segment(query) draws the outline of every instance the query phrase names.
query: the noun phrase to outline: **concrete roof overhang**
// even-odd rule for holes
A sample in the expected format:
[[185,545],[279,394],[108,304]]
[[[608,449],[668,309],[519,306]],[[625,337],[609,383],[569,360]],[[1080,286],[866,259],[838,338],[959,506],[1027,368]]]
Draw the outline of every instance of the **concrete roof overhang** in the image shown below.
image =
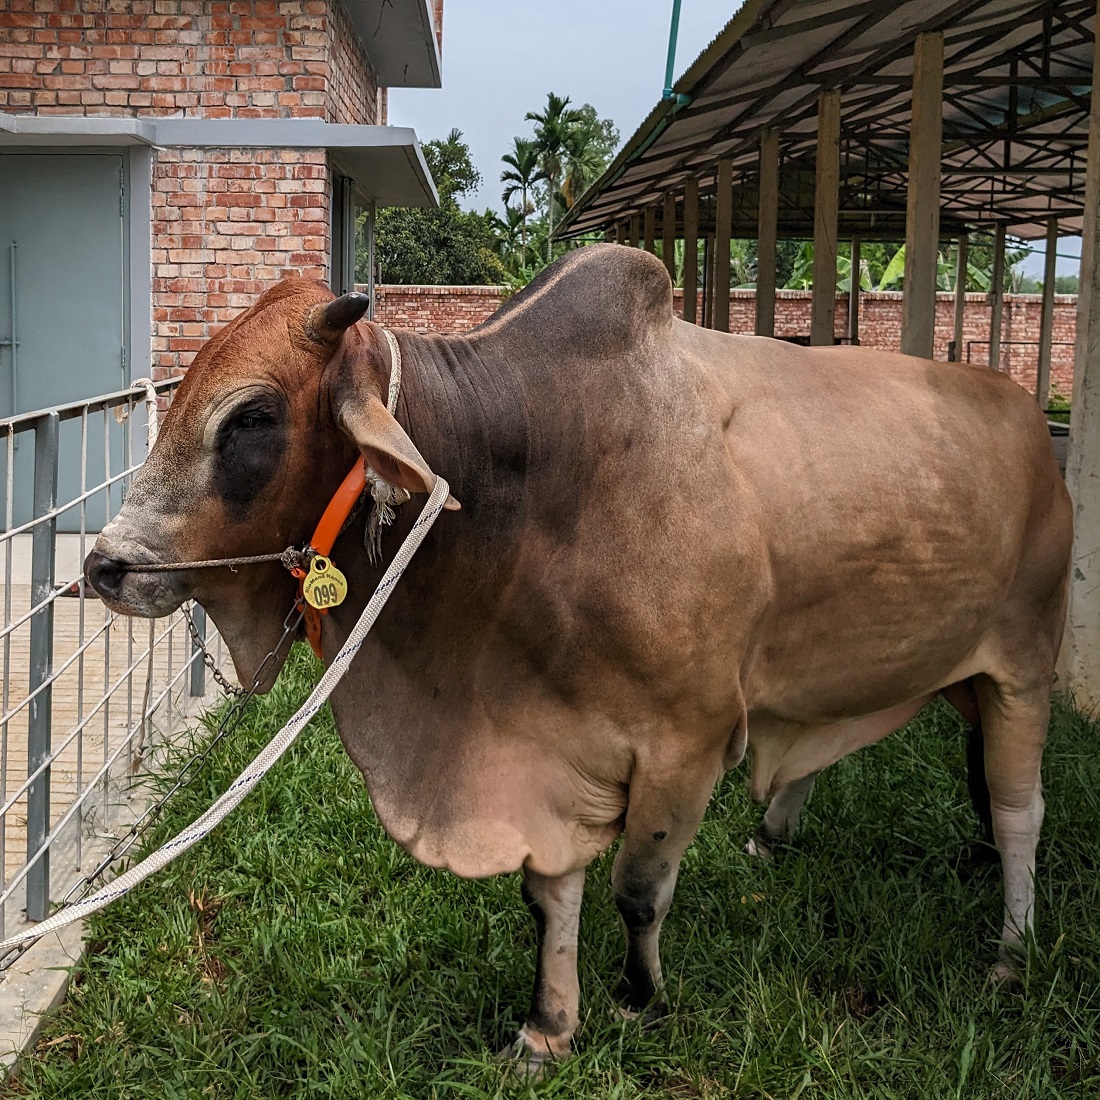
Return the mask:
[[330,124],[320,120],[298,119],[108,118],[89,117],[13,115],[0,112],[0,147],[28,148],[144,145],[153,147],[220,148],[294,148],[327,150],[334,164],[355,181],[355,189],[362,199],[382,207],[437,207],[439,198],[414,131],[404,127]]
[[430,0],[341,0],[349,16],[358,41],[374,67],[380,87],[424,87],[437,88],[441,86],[441,63],[433,9]]
[[904,239],[914,42],[921,32],[942,31],[945,39],[941,229],[945,238],[966,228],[1002,223],[1020,238],[1041,237],[1051,216],[1059,217],[1062,234],[1081,232],[1095,12],[1094,0],[761,0],[749,0],[652,111],[600,179],[576,203],[559,226],[559,237],[606,230],[656,204],[658,226],[664,194],[680,192],[689,176],[700,181],[700,231],[713,227],[713,199],[717,160],[731,158],[734,176],[734,236],[755,237],[759,138],[770,128],[780,135],[780,237],[812,238],[817,98],[822,91],[840,89],[842,98],[839,232],[881,239]]

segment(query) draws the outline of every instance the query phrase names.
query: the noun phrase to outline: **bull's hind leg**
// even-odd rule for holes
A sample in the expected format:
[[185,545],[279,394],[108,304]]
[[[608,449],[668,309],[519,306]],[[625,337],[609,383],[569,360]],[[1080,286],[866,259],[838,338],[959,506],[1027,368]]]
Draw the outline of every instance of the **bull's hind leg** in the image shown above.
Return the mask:
[[988,676],[975,678],[984,741],[985,773],[988,786],[994,840],[1001,857],[1004,877],[1004,920],[999,964],[994,975],[1001,978],[1014,974],[1013,958],[1033,924],[1035,889],[1035,855],[1044,812],[1040,768],[1047,732],[1050,704],[1050,678],[1041,676],[1038,683],[1019,685],[996,682]]
[[584,878],[584,869],[559,877],[546,877],[529,870],[524,871],[523,896],[535,923],[537,948],[536,975],[531,1007],[515,1041],[505,1053],[520,1060],[529,1075],[538,1075],[546,1063],[568,1056],[579,1019],[579,986],[577,970],[577,945]]
[[623,842],[615,860],[612,877],[614,895],[626,932],[626,952],[623,975],[615,992],[624,1016],[633,1017],[648,1009],[663,983],[659,951],[659,931],[671,904],[681,858],[696,833],[720,770],[720,762],[696,764],[691,773],[677,773],[671,769],[653,769],[661,777],[658,784],[639,774],[631,782]]
[[780,788],[771,800],[756,835],[748,841],[744,850],[748,855],[771,860],[774,847],[780,843],[792,840],[796,834],[802,809],[811,792],[818,772],[812,773]]

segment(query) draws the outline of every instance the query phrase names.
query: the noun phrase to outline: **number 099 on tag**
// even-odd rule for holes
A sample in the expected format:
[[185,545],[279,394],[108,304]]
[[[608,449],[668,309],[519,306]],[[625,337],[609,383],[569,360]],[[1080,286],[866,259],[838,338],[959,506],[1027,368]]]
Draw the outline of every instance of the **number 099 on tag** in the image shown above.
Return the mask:
[[328,558],[318,555],[310,561],[309,572],[303,583],[303,596],[310,606],[322,610],[340,605],[346,597],[348,587],[345,577]]

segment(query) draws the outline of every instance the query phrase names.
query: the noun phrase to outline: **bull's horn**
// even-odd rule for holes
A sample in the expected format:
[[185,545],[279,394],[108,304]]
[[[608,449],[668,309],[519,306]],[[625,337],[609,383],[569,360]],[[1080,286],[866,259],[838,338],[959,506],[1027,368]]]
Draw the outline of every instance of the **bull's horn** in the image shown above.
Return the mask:
[[329,345],[338,343],[345,330],[364,316],[369,306],[369,297],[363,293],[352,292],[316,306],[307,315],[305,328],[307,336],[314,342]]

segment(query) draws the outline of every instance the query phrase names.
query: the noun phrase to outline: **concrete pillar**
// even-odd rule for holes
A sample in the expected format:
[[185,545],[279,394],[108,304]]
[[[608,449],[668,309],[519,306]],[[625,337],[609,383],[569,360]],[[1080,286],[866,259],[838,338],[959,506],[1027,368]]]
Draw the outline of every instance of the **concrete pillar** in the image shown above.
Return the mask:
[[675,196],[671,191],[665,193],[662,216],[662,258],[670,279],[675,287],[677,274],[676,267],[675,245],[676,239],[676,201]]
[[759,162],[759,187],[756,296],[754,333],[761,336],[774,337],[778,192],[778,131],[766,130],[761,138]]
[[1005,258],[1006,228],[1001,223],[995,229],[992,277],[990,292],[991,314],[989,349],[989,364],[992,369],[1000,370],[1000,359],[1003,301],[1003,289]]
[[651,204],[646,207],[644,211],[644,250],[654,255],[655,253],[656,207]]
[[716,223],[714,243],[713,310],[713,326],[717,331],[729,332],[730,280],[730,247],[732,224],[732,160],[723,159],[718,162]]
[[901,348],[902,353],[929,358],[933,356],[939,233],[940,179],[942,136],[944,40],[941,32],[918,34],[915,45],[907,198],[906,243],[903,290]]
[[697,179],[691,178],[685,182],[684,197],[684,250],[682,279],[684,294],[683,320],[696,324],[698,316],[698,225],[699,195]]
[[1066,662],[1069,689],[1074,693],[1078,707],[1095,713],[1100,706],[1100,90],[1100,34],[1095,43],[1082,238],[1081,274],[1078,300],[1074,378],[1067,477],[1074,508],[1075,543],[1071,570]]
[[857,236],[853,236],[851,243],[850,283],[848,309],[848,341],[850,345],[859,345],[860,295],[861,255],[861,239]]
[[1052,351],[1054,308],[1054,291],[1056,271],[1056,253],[1058,237],[1058,222],[1056,218],[1050,218],[1047,223],[1045,263],[1040,327],[1036,395],[1040,408],[1045,409],[1049,398]]
[[639,215],[633,214],[630,219],[629,239],[628,243],[630,247],[639,247],[641,228],[641,221]]
[[624,245],[627,240],[627,224],[621,221],[616,224],[615,231],[615,238],[617,244]]
[[953,359],[956,363],[965,359],[964,336],[965,299],[968,268],[968,237],[965,233],[957,241],[957,264],[955,290],[953,344],[954,350]]
[[839,166],[840,90],[821,92],[818,103],[818,116],[815,181],[814,248],[810,343],[817,345],[830,345],[834,344]]

